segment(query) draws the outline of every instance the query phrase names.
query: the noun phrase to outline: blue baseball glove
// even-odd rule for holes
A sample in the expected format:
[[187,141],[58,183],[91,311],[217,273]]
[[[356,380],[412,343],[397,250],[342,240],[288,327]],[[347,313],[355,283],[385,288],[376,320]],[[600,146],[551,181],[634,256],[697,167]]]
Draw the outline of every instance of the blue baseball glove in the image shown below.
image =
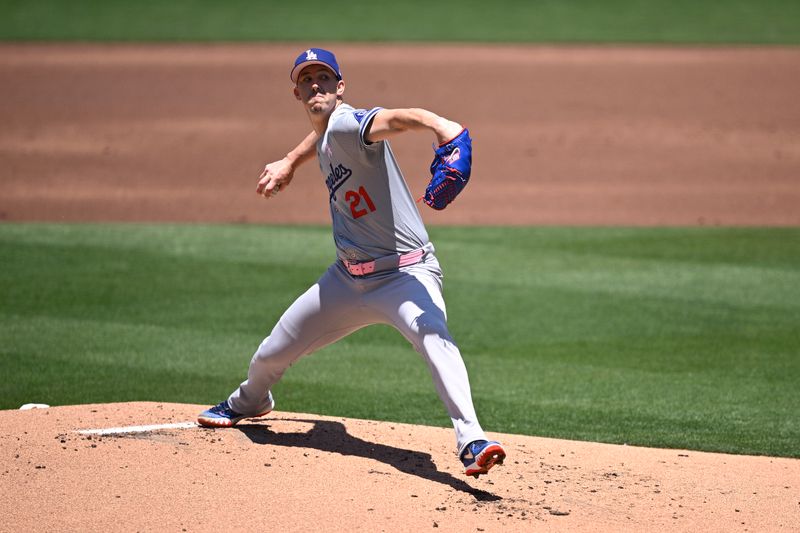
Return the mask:
[[430,168],[432,177],[426,189],[424,198],[425,203],[434,209],[441,210],[451,203],[467,184],[471,174],[472,158],[472,142],[468,131],[465,127],[458,136],[436,148],[434,158]]

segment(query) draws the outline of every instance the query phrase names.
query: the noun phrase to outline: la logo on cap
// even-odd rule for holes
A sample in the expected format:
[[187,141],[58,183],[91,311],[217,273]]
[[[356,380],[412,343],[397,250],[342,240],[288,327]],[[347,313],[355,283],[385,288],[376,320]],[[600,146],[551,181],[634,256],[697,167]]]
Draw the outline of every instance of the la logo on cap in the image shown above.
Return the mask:
[[332,52],[319,48],[309,48],[299,54],[294,64],[294,67],[290,73],[290,77],[293,82],[297,83],[298,77],[300,70],[309,64],[321,64],[326,66],[332,70],[338,80],[342,80],[342,75],[335,57]]

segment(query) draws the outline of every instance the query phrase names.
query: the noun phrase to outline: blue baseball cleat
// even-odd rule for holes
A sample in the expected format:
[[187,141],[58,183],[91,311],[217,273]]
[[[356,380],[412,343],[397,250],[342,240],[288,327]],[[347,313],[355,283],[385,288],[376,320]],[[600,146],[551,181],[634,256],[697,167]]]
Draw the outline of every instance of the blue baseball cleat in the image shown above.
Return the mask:
[[494,441],[478,440],[468,444],[461,454],[460,458],[465,468],[465,475],[478,478],[480,474],[486,474],[495,465],[502,464],[506,456],[506,452],[500,443]]
[[230,408],[227,399],[217,405],[208,409],[200,414],[197,419],[198,424],[204,427],[217,427],[221,428],[234,426],[243,419],[261,417],[271,412],[274,404],[267,410],[257,415],[245,415],[238,413]]

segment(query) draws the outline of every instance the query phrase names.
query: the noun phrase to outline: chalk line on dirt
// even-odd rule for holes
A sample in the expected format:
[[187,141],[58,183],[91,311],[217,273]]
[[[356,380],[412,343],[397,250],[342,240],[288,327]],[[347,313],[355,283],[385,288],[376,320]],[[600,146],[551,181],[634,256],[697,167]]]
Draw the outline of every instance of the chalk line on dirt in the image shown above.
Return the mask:
[[182,422],[178,423],[172,423],[152,425],[144,425],[98,429],[92,429],[78,430],[77,433],[84,435],[112,435],[119,434],[142,433],[167,429],[183,429],[199,427],[196,422]]

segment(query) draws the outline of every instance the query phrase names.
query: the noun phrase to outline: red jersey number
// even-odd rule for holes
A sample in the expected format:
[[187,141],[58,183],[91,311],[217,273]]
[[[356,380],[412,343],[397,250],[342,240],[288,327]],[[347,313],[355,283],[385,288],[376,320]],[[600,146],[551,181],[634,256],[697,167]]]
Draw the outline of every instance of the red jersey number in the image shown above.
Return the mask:
[[345,197],[345,201],[349,203],[352,215],[355,220],[376,210],[376,208],[365,188],[362,185],[357,191],[351,190],[346,192]]

